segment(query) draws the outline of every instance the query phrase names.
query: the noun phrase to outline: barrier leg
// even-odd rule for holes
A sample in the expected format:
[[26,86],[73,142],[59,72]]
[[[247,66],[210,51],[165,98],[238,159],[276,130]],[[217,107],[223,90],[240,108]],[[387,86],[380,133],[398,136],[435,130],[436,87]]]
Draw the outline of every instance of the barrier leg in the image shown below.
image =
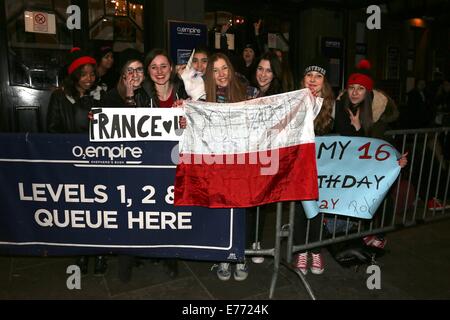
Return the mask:
[[274,263],[274,269],[270,287],[269,298],[272,299],[274,294],[276,284],[278,276],[280,261],[281,238],[282,236],[281,224],[282,220],[282,202],[278,202],[280,203],[277,203],[276,218],[276,229],[275,240]]

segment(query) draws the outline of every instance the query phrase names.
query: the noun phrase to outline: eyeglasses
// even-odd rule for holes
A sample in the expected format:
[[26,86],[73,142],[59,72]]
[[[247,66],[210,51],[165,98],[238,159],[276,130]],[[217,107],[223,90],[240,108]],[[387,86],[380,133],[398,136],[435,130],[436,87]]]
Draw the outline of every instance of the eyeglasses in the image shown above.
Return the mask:
[[138,73],[144,73],[144,69],[143,67],[131,68],[133,67],[128,67],[126,71],[127,71],[128,74],[132,74],[136,71]]

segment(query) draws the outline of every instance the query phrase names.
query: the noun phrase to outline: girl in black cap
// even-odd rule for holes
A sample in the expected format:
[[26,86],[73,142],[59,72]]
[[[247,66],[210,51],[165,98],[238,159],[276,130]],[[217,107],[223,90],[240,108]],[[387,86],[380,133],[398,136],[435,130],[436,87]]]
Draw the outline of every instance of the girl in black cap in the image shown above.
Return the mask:
[[[333,91],[327,79],[329,70],[328,61],[323,57],[318,57],[306,66],[304,70],[304,75],[301,84],[301,88],[309,88],[314,96],[323,98],[324,100],[320,109],[315,110],[316,114],[314,122],[314,130],[316,135],[325,135],[331,132],[333,125],[333,119],[332,115],[335,101]],[[301,204],[296,204],[296,213],[294,223],[294,244],[305,244],[306,232],[308,220]],[[321,248],[313,248],[311,251],[311,265],[310,269],[313,274],[322,274],[324,271],[324,260],[321,252]],[[319,241],[320,237],[321,223],[321,216],[320,214],[309,220],[309,236],[308,243],[312,242]],[[307,275],[310,255],[305,251],[299,253],[295,256],[294,263],[295,268],[303,274]]]

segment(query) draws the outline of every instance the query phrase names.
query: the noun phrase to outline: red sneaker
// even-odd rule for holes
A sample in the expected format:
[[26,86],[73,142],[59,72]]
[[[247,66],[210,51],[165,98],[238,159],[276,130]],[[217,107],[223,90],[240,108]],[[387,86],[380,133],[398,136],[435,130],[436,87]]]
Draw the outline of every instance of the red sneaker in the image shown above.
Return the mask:
[[440,200],[436,198],[433,198],[429,200],[427,204],[428,209],[433,210],[443,210],[444,208],[444,207]]
[[385,245],[386,245],[387,241],[385,238],[379,238],[379,237],[375,235],[371,235],[363,238],[363,240],[367,246],[370,246],[381,249],[384,249]]
[[324,266],[323,259],[321,253],[316,254],[312,253],[312,261],[311,272],[314,274],[318,275],[323,273],[324,271]]
[[307,273],[308,255],[307,251],[296,255],[295,267],[304,275],[308,274]]

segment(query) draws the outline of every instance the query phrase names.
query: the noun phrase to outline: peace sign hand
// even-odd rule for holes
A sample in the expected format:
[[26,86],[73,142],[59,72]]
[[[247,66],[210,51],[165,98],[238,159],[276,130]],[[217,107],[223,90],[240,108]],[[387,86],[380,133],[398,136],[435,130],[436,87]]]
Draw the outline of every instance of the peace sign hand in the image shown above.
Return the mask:
[[351,125],[356,129],[354,130],[359,131],[361,128],[361,124],[359,116],[360,114],[360,110],[358,107],[355,116],[352,111],[349,109],[347,109],[347,111],[349,115],[351,123]]
[[124,78],[124,82],[126,89],[126,96],[133,96],[134,94],[134,87],[133,74],[126,74],[126,75]]

